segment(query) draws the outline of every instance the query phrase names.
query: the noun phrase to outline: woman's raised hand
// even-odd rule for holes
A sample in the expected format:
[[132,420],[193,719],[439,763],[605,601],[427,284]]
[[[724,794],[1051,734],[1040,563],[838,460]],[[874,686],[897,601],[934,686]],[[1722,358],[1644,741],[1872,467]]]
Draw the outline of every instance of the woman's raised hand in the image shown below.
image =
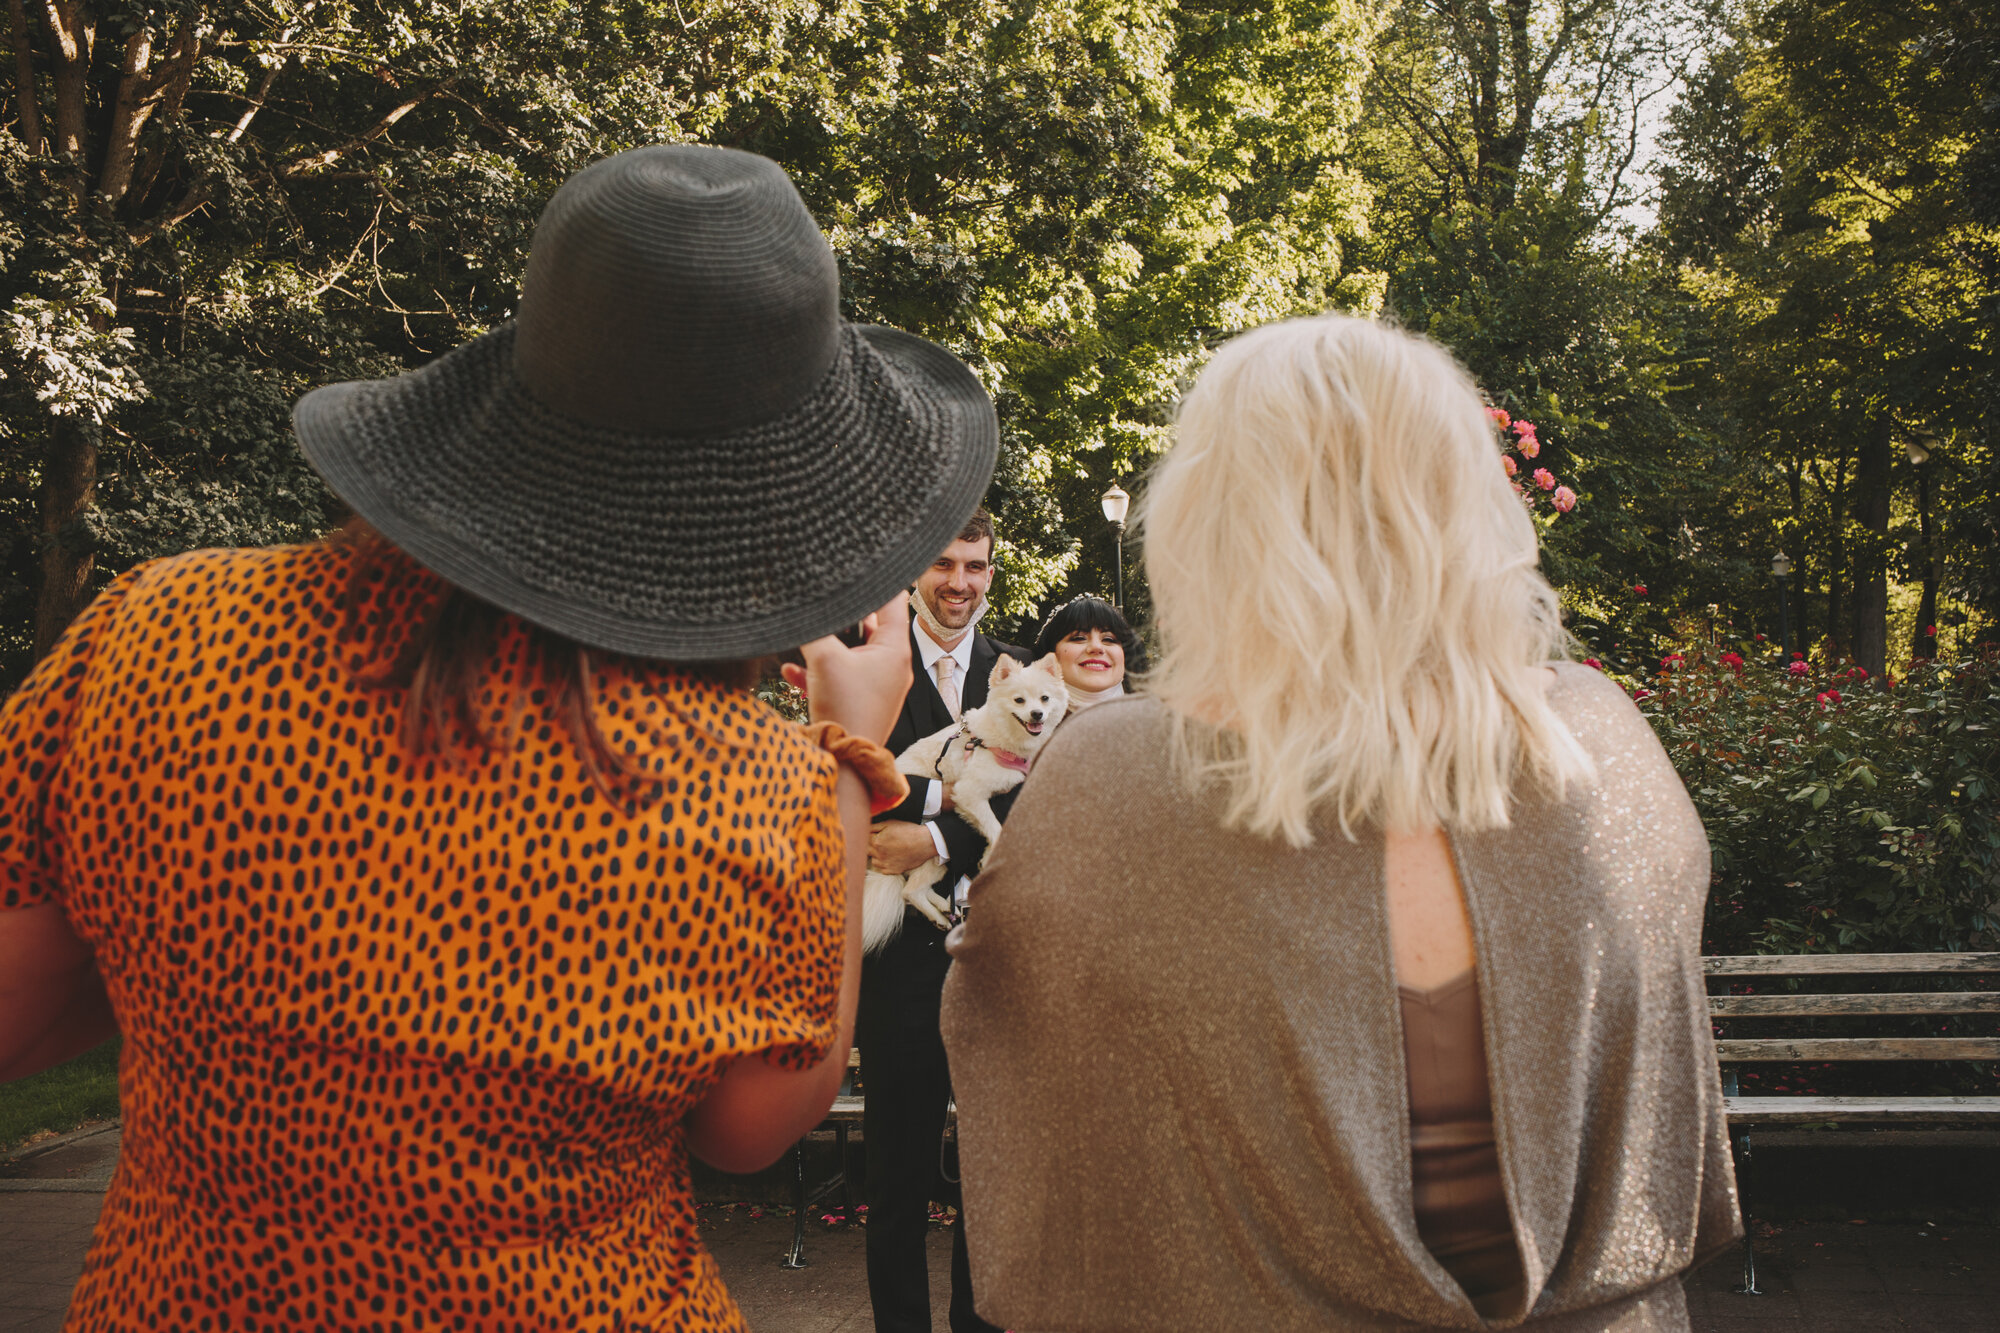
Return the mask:
[[866,642],[852,649],[830,635],[800,646],[805,667],[788,663],[781,668],[785,680],[806,694],[811,720],[835,722],[849,733],[884,744],[896,721],[912,680],[911,655],[908,639],[909,604],[905,594],[900,594],[861,623]]

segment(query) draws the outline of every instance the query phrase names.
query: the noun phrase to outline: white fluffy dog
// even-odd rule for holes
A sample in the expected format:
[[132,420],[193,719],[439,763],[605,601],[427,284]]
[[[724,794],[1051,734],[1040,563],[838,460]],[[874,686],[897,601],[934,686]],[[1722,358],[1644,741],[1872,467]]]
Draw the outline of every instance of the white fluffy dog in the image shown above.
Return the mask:
[[[989,804],[993,797],[1021,785],[1034,757],[1067,711],[1068,693],[1053,653],[1028,666],[1003,653],[991,669],[986,703],[965,712],[959,722],[914,743],[898,757],[897,769],[907,775],[951,783],[955,811],[984,837],[988,845],[979,865],[983,868],[1002,829]],[[949,928],[952,903],[933,889],[947,867],[935,858],[904,876],[869,871],[864,890],[864,949],[870,953],[882,948],[901,931],[906,903],[942,929]]]

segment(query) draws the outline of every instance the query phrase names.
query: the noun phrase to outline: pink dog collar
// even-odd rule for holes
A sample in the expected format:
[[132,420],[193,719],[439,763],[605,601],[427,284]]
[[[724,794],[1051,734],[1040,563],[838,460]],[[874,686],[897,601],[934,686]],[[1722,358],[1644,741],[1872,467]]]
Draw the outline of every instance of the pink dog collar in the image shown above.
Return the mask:
[[1026,774],[1031,770],[1031,760],[1024,756],[992,747],[988,747],[996,760],[1006,767]]
[[1020,772],[1025,775],[1031,771],[1031,758],[985,744],[974,737],[967,736],[964,746],[965,753],[969,756],[979,749],[985,749],[1004,767]]

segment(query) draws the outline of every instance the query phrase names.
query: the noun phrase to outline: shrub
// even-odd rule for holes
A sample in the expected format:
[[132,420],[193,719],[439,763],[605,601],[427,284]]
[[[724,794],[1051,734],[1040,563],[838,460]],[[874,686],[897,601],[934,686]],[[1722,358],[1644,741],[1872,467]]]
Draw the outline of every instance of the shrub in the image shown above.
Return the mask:
[[1993,805],[2000,792],[2000,657],[1990,647],[1976,660],[1955,664],[1914,663],[1902,680],[1872,682],[1859,669],[1754,661],[1710,645],[1667,653],[1639,679],[1625,680],[1657,732],[1707,826],[1715,863],[1705,951],[1712,953],[1961,950],[2000,948],[2000,828]]

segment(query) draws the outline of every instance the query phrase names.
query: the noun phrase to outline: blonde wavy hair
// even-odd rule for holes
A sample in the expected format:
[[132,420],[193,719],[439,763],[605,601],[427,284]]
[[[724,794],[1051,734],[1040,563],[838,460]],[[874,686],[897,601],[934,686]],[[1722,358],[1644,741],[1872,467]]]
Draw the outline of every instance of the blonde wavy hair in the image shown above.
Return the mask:
[[1510,795],[1525,776],[1556,792],[1593,772],[1590,758],[1548,704],[1536,666],[1568,654],[1556,594],[1537,569],[1537,534],[1503,471],[1498,444],[1473,381],[1448,353],[1429,341],[1365,319],[1330,315],[1269,325],[1233,339],[1212,358],[1179,408],[1177,442],[1153,473],[1141,505],[1145,561],[1163,653],[1146,687],[1171,710],[1177,762],[1192,781],[1219,780],[1227,794],[1225,823],[1307,846],[1316,820],[1330,814],[1350,839],[1357,825],[1415,831],[1438,825],[1467,830],[1507,826]]

